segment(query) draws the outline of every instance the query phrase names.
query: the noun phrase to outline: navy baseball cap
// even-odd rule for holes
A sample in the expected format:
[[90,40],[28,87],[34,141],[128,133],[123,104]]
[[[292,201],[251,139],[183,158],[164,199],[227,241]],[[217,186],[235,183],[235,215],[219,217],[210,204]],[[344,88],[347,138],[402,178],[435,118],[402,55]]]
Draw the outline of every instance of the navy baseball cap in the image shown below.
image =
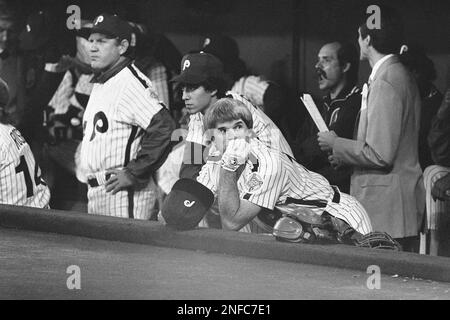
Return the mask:
[[216,34],[205,38],[202,51],[212,54],[216,56],[224,63],[232,61],[239,59],[239,49],[236,41],[228,36]]
[[185,55],[182,60],[181,65],[181,73],[170,80],[174,82],[189,84],[198,84],[203,82],[212,77],[219,78],[224,78],[223,68],[223,64],[218,58],[213,55],[203,52],[198,53],[194,53]]
[[90,31],[90,34],[95,33],[100,33],[112,38],[119,38],[119,40],[127,39],[130,44],[131,42],[131,37],[133,31],[131,26],[128,22],[121,19],[116,15],[106,14],[108,13],[103,13],[95,18],[93,22],[93,26]]
[[175,183],[171,191],[166,198],[161,209],[161,213],[167,225],[179,230],[187,230],[195,228],[205,215],[214,202],[214,195],[208,188],[196,181],[191,179],[182,178]]

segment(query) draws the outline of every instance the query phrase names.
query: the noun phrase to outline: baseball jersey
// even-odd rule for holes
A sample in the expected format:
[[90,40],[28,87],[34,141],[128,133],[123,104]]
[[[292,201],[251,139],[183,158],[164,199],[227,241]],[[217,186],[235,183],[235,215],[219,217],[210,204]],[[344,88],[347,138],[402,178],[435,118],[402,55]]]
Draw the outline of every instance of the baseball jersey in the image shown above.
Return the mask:
[[80,158],[80,165],[88,179],[96,178],[99,183],[99,187],[88,187],[88,211],[92,213],[124,217],[133,217],[145,219],[147,213],[154,202],[154,195],[150,186],[151,182],[145,187],[136,191],[121,190],[114,196],[106,192],[104,186],[106,179],[105,175],[107,170],[124,168],[131,160],[135,159],[141,147],[142,136],[154,117],[163,107],[159,102],[149,79],[138,70],[132,63],[122,68],[119,72],[102,83],[95,83],[93,87],[87,107],[83,117],[84,134],[81,147]]
[[0,203],[5,204],[43,208],[48,206],[50,198],[50,191],[46,184],[41,178],[41,171],[35,160],[30,147],[17,129],[10,125],[0,124]]
[[[87,169],[88,175],[107,170],[121,168],[125,166],[130,160],[135,158],[139,149],[141,137],[145,129],[149,126],[153,116],[164,107],[159,103],[149,80],[133,65],[124,68],[117,74],[104,83],[95,83],[93,87],[87,107],[83,117],[84,134],[81,151],[81,164],[83,168]],[[139,79],[146,81],[146,87],[141,83]]]
[[[241,101],[251,112],[253,120],[253,127],[252,129],[258,140],[262,142],[265,145],[273,149],[282,151],[293,158],[293,154],[291,148],[283,135],[279,129],[271,119],[261,110],[253,105],[251,102],[241,95],[230,91],[227,93],[226,97]],[[204,145],[208,144],[206,135],[204,135],[205,131],[203,123],[203,114],[199,112],[190,116],[188,131],[186,141],[192,142]]]
[[242,77],[237,81],[236,81],[231,89],[232,92],[238,93],[242,95],[248,99],[254,106],[262,107],[264,103],[264,94],[268,87],[269,83],[258,76],[245,76],[247,77]]
[[[370,220],[362,206],[351,196],[341,193],[339,203],[333,202],[334,190],[323,176],[308,170],[286,155],[276,150],[270,149],[254,138],[251,142],[251,153],[244,170],[237,182],[240,198],[266,209],[272,210],[278,205],[289,203],[292,198],[303,204],[296,204],[305,207],[320,215],[325,211],[334,216],[343,220],[360,233],[365,234],[372,231]],[[217,196],[218,192],[219,178],[221,166],[219,161],[208,161],[203,167],[197,179],[201,183],[207,187]]]

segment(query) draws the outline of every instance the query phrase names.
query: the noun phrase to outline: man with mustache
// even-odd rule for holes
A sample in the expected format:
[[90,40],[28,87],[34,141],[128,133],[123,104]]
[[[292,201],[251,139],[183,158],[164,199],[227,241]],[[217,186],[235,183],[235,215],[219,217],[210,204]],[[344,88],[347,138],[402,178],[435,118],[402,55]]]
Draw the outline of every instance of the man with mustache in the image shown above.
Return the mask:
[[[329,129],[335,132],[339,132],[338,135],[343,137],[352,138],[357,115],[360,108],[361,100],[360,90],[356,86],[359,65],[357,49],[353,45],[342,42],[332,42],[324,45],[320,50],[318,54],[318,61],[315,67],[317,72],[319,88],[327,93],[323,98],[323,104],[319,105],[319,109]],[[326,152],[320,150],[316,135],[318,131],[311,119],[308,118],[297,137],[294,149],[295,156],[297,160],[309,169],[314,171],[325,177],[331,184],[339,187],[342,192],[349,192],[351,169],[347,167],[336,170],[332,168],[328,161],[328,156]]]
[[420,94],[415,79],[401,62],[397,55],[404,40],[404,29],[401,17],[397,11],[383,5],[381,11],[380,28],[369,28],[365,20],[358,28],[358,40],[360,48],[360,59],[369,61],[372,70],[367,83],[364,87],[363,98],[355,140],[340,137],[332,132],[320,132],[318,139],[322,150],[331,152],[330,161],[333,165],[351,165],[353,169],[351,180],[351,194],[362,203],[371,218],[375,229],[388,233],[393,237],[399,239],[405,250],[415,250],[414,245],[422,221],[425,204],[425,194],[421,168],[419,162],[418,149],[421,103]]

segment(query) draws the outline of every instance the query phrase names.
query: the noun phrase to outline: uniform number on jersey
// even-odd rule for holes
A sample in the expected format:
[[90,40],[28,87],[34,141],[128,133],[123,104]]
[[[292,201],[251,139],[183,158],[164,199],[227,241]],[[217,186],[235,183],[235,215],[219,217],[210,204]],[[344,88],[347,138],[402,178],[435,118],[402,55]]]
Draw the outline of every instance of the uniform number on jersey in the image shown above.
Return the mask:
[[[20,163],[15,169],[17,174],[18,174],[23,171],[27,192],[27,197],[32,197],[33,195],[33,191],[34,189],[31,176],[28,167],[26,160],[24,156],[20,156]],[[41,178],[38,174],[39,168],[37,164],[35,164],[34,175],[34,184],[37,186],[41,184],[46,185],[46,184]]]
[[89,141],[92,141],[95,137],[97,132],[101,133],[105,133],[108,129],[109,123],[108,125],[108,120],[105,114],[106,113],[99,111],[101,112],[96,113],[93,120],[93,130]]

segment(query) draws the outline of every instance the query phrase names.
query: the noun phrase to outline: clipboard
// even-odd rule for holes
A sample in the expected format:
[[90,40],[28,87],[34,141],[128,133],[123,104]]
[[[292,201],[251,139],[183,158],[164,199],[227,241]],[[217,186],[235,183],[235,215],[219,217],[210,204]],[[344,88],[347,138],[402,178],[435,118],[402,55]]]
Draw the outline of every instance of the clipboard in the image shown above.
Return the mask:
[[320,132],[328,132],[329,130],[320,113],[312,98],[310,94],[304,94],[303,97],[299,97],[307,109],[310,115],[313,120],[319,131]]

